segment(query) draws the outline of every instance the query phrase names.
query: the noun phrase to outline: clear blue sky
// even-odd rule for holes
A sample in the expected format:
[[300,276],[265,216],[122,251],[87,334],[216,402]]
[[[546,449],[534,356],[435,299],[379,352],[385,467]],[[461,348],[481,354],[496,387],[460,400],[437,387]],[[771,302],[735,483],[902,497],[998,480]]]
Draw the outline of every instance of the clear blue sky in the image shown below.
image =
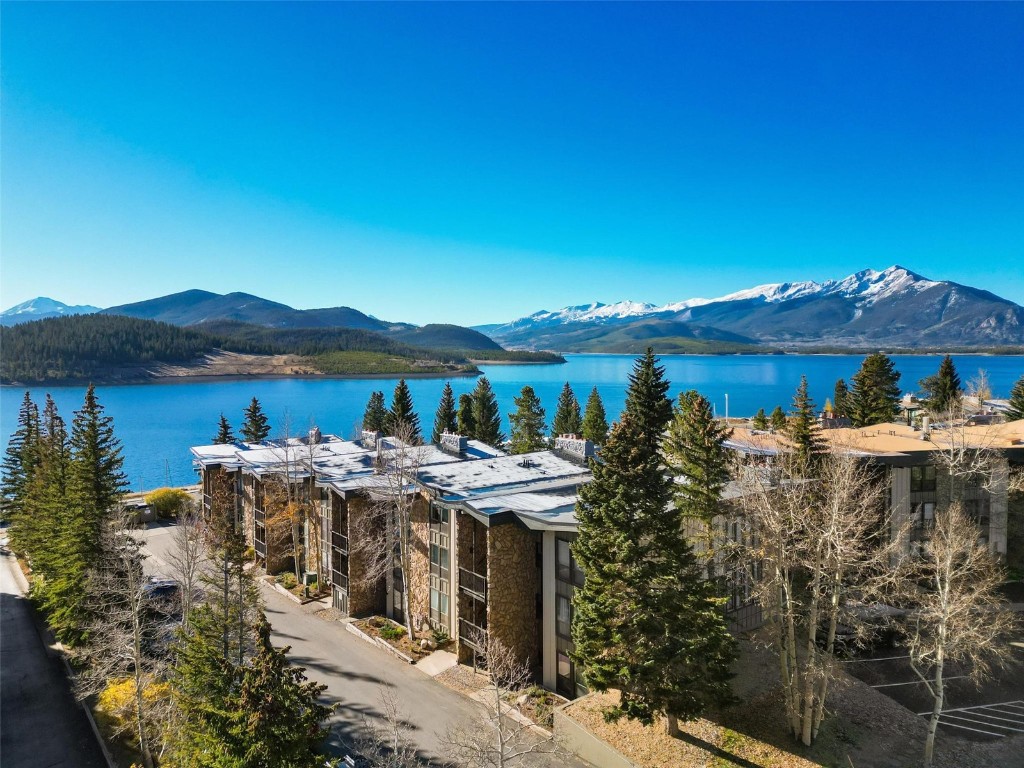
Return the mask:
[[964,281],[1024,304],[1024,3],[977,4],[622,4],[2,3],[2,121],[0,303],[4,308],[37,295],[106,306],[196,287],[221,292],[242,290],[300,307],[348,305],[387,319],[470,324],[508,320],[542,308],[626,298],[657,303],[726,293],[763,282],[828,278],[898,263],[932,278]]

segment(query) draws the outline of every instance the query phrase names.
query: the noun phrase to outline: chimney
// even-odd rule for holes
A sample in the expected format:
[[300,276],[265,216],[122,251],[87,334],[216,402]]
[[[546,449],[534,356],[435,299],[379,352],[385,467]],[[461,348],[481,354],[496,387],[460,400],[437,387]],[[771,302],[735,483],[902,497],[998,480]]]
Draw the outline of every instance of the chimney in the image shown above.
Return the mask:
[[444,451],[456,455],[461,455],[466,452],[468,445],[468,438],[461,435],[450,433],[446,430],[441,436],[440,443],[440,448]]
[[554,450],[567,459],[580,463],[585,463],[587,459],[595,456],[595,448],[593,442],[577,437],[575,434],[559,435],[554,442]]
[[922,433],[921,440],[930,440],[930,417],[925,415],[922,419]]
[[383,434],[377,431],[362,430],[360,442],[363,448],[368,449],[376,449],[379,441]]
[[313,426],[309,431],[308,436],[308,444],[312,445],[322,443],[322,434],[320,430],[317,426]]

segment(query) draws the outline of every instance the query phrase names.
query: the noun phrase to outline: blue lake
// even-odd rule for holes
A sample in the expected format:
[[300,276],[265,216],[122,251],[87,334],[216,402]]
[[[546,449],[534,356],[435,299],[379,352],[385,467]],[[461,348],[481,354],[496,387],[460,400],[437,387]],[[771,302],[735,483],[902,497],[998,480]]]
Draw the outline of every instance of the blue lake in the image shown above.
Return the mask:
[[[178,485],[195,482],[188,447],[212,441],[221,411],[236,430],[242,421],[242,411],[254,395],[259,399],[279,435],[288,423],[290,434],[303,433],[314,423],[324,431],[351,437],[373,390],[383,390],[389,403],[397,379],[256,379],[235,381],[109,386],[98,387],[98,398],[113,418],[116,431],[125,448],[125,468],[133,490],[146,490],[169,484]],[[802,373],[807,375],[812,396],[819,406],[831,395],[837,378],[849,380],[859,367],[863,356],[663,356],[672,396],[685,389],[696,389],[712,400],[719,415],[748,416],[763,406],[768,412],[778,404],[787,410]],[[625,355],[569,355],[565,365],[494,365],[481,367],[492,383],[503,415],[514,409],[513,399],[525,384],[533,386],[546,409],[549,424],[563,383],[569,380],[582,404],[593,386],[598,386],[611,422],[621,410],[634,357]],[[1016,380],[1024,373],[1024,357],[954,356],[954,360],[964,384],[982,368],[987,372],[994,395],[1005,397]],[[429,433],[444,383],[444,379],[415,379],[408,382],[425,432]],[[919,379],[936,372],[940,356],[895,356],[903,389],[913,392]],[[84,396],[84,387],[33,387],[29,391],[40,407],[49,391],[69,425]],[[0,387],[0,427],[5,447],[16,426],[17,411],[25,389]],[[456,396],[475,387],[474,377],[451,379]]]

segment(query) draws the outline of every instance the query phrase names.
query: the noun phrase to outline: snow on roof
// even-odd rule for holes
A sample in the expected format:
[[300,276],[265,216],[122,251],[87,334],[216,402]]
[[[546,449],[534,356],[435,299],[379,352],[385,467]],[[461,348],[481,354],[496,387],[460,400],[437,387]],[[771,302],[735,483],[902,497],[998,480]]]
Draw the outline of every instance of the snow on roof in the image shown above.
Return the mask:
[[480,498],[486,495],[501,495],[517,491],[532,491],[572,487],[588,481],[591,476],[589,470],[560,457],[549,451],[541,451],[525,454],[421,467],[416,477],[421,484],[440,492],[442,499],[451,501],[473,497]]
[[541,529],[551,527],[574,527],[578,524],[575,515],[576,494],[550,494],[525,492],[470,499],[460,504],[480,514],[488,516],[508,512],[512,512],[531,529]]

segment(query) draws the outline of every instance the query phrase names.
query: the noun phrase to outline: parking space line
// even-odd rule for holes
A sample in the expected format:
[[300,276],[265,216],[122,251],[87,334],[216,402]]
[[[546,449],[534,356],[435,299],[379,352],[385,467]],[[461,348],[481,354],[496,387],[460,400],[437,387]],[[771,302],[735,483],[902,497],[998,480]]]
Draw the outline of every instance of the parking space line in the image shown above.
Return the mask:
[[[953,715],[949,717],[971,723],[1004,730],[1024,733],[1024,729],[1015,728],[997,723],[990,722],[960,715]],[[947,721],[944,716],[939,719],[940,724]]]
[[947,725],[950,727],[954,727],[963,729],[996,737],[1004,738],[1006,734],[995,733],[965,726],[954,723],[950,723],[940,719],[939,725]]
[[[894,683],[872,685],[871,688],[881,688],[901,686],[909,685],[922,684],[925,682],[921,680],[913,680],[913,681]],[[960,676],[952,676],[943,678],[945,681],[964,678],[965,674]]]
[[[943,714],[955,712],[966,711],[978,709],[984,709],[992,707],[997,707],[1007,705],[1012,705],[1017,706],[1024,705],[1024,700],[1015,700],[1011,701],[988,704],[976,705],[966,707],[947,709],[943,709]],[[931,711],[916,713],[919,715],[932,715]]]
[[[1013,723],[1016,725],[1024,725],[1024,721],[1019,717],[1015,718],[1008,718],[1000,717],[997,715],[990,714],[986,711],[978,711],[969,713],[973,716],[993,719]],[[996,723],[992,723],[992,725],[999,725]]]
[[867,662],[886,661],[910,658],[909,654],[908,655],[898,656],[878,658],[852,659],[848,659],[840,660],[844,663],[860,663]]

